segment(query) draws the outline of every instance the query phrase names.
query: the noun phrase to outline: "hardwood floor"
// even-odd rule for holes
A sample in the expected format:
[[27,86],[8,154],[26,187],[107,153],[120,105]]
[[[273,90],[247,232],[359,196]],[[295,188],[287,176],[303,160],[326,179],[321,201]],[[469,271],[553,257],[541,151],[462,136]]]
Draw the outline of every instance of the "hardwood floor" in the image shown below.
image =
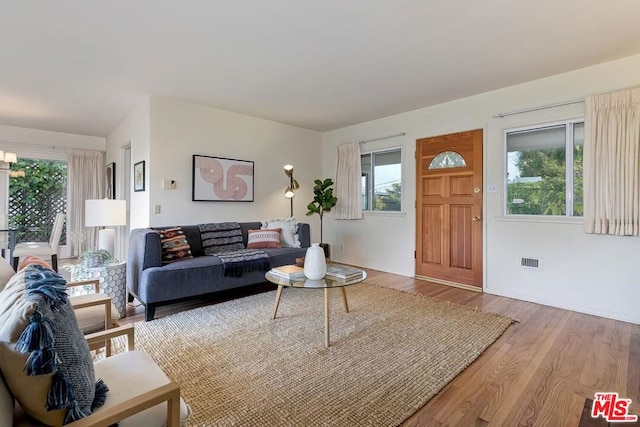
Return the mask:
[[[513,325],[471,365],[429,402],[402,424],[406,426],[579,426],[586,399],[593,399],[595,392],[618,392],[621,398],[632,399],[631,413],[640,415],[640,325],[622,322],[521,301],[449,287],[368,269],[367,282],[416,294],[425,295],[506,316],[520,320]],[[215,299],[195,300],[158,308],[156,317],[234,297],[233,293]],[[144,308],[129,305],[126,317],[121,324],[144,320]],[[603,419],[593,420],[595,425],[607,425]]]

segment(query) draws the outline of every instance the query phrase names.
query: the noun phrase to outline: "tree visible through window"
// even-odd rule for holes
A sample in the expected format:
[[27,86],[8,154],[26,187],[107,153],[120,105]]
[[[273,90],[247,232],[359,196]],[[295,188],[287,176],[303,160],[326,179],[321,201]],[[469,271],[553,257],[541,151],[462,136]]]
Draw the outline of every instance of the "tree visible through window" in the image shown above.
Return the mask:
[[369,153],[361,155],[362,179],[362,202],[363,210],[368,211],[401,211],[401,195],[402,191],[401,170],[401,149],[392,150]]
[[507,214],[526,215],[583,216],[583,203],[582,199],[583,187],[582,169],[584,122],[580,121],[570,121],[531,128],[506,131],[507,163],[507,191],[506,210]]
[[[33,159],[23,159],[12,165],[12,170],[25,170],[24,176],[16,177],[10,177],[9,192],[9,227],[17,230],[16,235],[16,242],[29,241],[48,241],[52,230],[54,220],[57,213],[66,213],[67,187],[67,163],[62,161]],[[60,243],[62,245],[66,244],[66,226],[64,227]]]

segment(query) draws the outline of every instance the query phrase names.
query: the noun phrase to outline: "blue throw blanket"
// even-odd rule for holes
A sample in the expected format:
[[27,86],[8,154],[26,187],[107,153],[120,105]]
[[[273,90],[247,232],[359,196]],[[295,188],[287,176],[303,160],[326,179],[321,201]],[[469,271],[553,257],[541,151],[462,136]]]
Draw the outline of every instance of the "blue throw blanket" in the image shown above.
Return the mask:
[[223,263],[225,276],[240,277],[245,273],[256,271],[268,271],[270,268],[269,258],[268,254],[263,251],[256,249],[245,249],[244,246],[241,229],[237,222],[226,222],[222,223],[215,223],[201,224],[198,226],[200,230],[202,243],[205,255],[214,255],[220,258]]
[[270,264],[268,254],[263,251],[256,249],[244,249],[236,251],[215,254],[222,260],[224,267],[224,276],[240,277],[245,273],[256,271],[268,271],[270,268]]

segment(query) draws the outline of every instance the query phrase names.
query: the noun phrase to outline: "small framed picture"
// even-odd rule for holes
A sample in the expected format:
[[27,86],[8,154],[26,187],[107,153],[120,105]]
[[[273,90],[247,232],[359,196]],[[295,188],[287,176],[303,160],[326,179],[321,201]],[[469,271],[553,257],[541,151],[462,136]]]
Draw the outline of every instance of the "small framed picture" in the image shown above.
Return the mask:
[[109,199],[116,199],[115,188],[115,163],[111,163],[106,166],[106,197]]
[[141,161],[134,164],[134,168],[133,173],[134,174],[133,179],[134,191],[137,192],[141,191],[145,191],[145,161]]
[[254,162],[250,161],[199,155],[193,155],[192,197],[193,201],[250,202],[254,201]]

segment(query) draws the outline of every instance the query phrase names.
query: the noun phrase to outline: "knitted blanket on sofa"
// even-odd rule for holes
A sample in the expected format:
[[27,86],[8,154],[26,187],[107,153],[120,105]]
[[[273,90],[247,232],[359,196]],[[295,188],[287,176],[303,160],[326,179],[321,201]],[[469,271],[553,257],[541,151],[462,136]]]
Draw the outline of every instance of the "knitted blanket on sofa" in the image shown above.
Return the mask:
[[268,271],[270,267],[269,257],[267,253],[258,249],[245,249],[240,226],[237,222],[226,222],[222,223],[216,223],[200,224],[199,226],[203,248],[205,255],[214,255],[221,259],[224,267],[224,276],[241,277],[243,274],[255,271]]

